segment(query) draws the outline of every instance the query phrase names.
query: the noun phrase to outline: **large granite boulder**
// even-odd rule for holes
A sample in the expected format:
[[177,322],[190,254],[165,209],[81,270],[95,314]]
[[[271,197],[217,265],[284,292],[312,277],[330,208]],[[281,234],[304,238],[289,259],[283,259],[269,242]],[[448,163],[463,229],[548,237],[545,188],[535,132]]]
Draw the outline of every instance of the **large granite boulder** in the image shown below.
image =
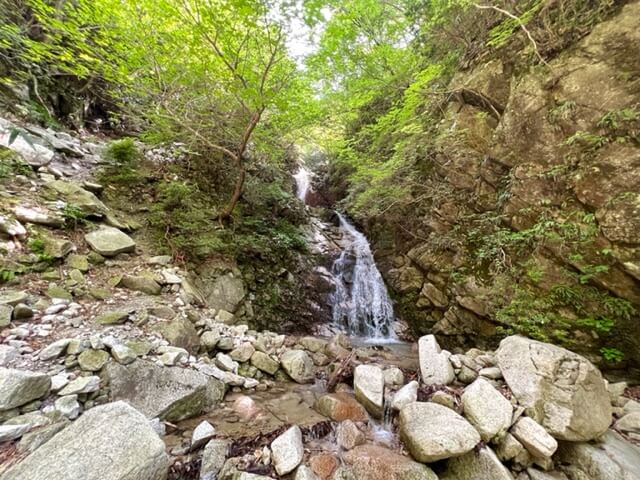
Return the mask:
[[513,480],[513,477],[509,471],[501,462],[495,454],[490,448],[486,447],[476,451],[469,452],[464,455],[452,459],[448,462],[446,472],[440,476],[440,480]]
[[216,310],[224,310],[228,312],[235,313],[244,298],[246,294],[244,284],[241,278],[231,273],[229,273],[219,277],[214,281],[203,288],[206,298],[206,302],[209,307]]
[[303,458],[304,454],[304,449],[301,430],[297,425],[294,425],[279,436],[272,442],[271,447],[274,465],[278,475],[285,475],[293,470],[299,465]]
[[428,463],[465,454],[474,448],[482,438],[470,423],[451,409],[435,403],[414,402],[404,407],[400,412],[400,418],[399,425],[401,438],[412,456],[417,460],[424,463]]
[[606,431],[611,421],[612,409],[605,382],[599,370],[583,357],[560,347],[540,342],[519,336],[511,336],[502,341],[497,352],[497,362],[509,387],[520,404],[527,408],[527,414],[538,422],[553,436],[558,439],[573,441],[587,441],[598,437]]
[[428,385],[435,384],[442,385],[446,385],[454,381],[455,374],[447,353],[442,351],[436,339],[433,335],[425,335],[419,339],[418,343],[419,355],[419,359],[422,382]]
[[3,475],[3,480],[77,480],[162,480],[166,478],[169,465],[164,443],[152,428],[146,417],[124,402],[115,402],[91,409]]
[[283,368],[288,375],[295,381],[298,383],[308,383],[313,381],[315,377],[315,367],[311,358],[304,350],[287,350],[282,356],[280,360]]
[[356,399],[363,405],[370,414],[376,418],[381,418],[383,414],[384,404],[384,392],[385,384],[383,371],[380,367],[373,365],[358,365],[354,371],[354,390]]
[[21,370],[0,368],[0,411],[9,410],[26,404],[32,401],[43,397],[48,394],[51,386],[51,381],[49,375]]
[[175,367],[162,367],[148,361],[138,360],[128,365],[122,365],[111,361],[104,370],[106,378],[110,386],[110,400],[124,400],[149,418],[157,417],[169,421],[176,421],[197,415],[218,403],[223,397],[225,388],[222,382],[190,369]]
[[462,396],[462,403],[464,411],[464,416],[479,432],[483,441],[487,442],[496,437],[500,438],[506,433],[511,424],[513,409],[511,403],[500,393],[496,390],[490,382],[483,378],[479,378],[466,388]]

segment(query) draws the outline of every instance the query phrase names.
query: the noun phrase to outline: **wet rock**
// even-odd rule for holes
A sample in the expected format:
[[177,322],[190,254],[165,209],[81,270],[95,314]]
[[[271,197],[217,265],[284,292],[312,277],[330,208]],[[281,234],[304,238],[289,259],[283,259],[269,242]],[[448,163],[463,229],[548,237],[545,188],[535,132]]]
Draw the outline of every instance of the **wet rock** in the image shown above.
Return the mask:
[[360,480],[438,480],[436,474],[428,467],[412,460],[391,450],[379,446],[371,445],[361,445],[346,453],[344,457],[345,461],[351,468],[355,479]]
[[141,292],[150,295],[159,295],[162,290],[161,286],[153,279],[145,276],[136,276],[124,275],[117,286],[131,290]]
[[447,469],[444,475],[439,476],[441,480],[513,480],[513,477],[509,471],[500,461],[492,450],[488,447],[484,447],[477,452],[473,451],[452,459],[448,462]]
[[612,431],[608,431],[599,442],[592,443],[576,442],[561,442],[556,456],[557,460],[571,466],[571,473],[570,478],[580,480],[637,480],[640,476],[640,448],[626,441],[618,434]]
[[145,360],[138,360],[133,363],[125,366],[111,361],[105,369],[105,377],[109,383],[111,400],[121,400],[125,401],[150,418],[158,418],[172,422],[195,416],[218,403],[224,394],[224,385],[220,381],[213,379],[193,370],[176,367],[161,367]]
[[194,326],[188,319],[179,317],[170,322],[161,324],[158,329],[164,338],[172,345],[178,347],[183,348],[192,353],[196,352],[200,344],[200,339]]
[[225,462],[228,450],[230,444],[228,440],[222,439],[215,439],[209,441],[206,445],[203,451],[201,468],[200,473],[200,480],[212,480],[216,479]]
[[344,392],[324,395],[317,400],[315,407],[318,412],[334,421],[339,422],[350,420],[356,422],[364,422],[368,421],[368,414],[364,407],[352,396]]
[[283,368],[288,375],[295,381],[302,384],[312,382],[315,378],[315,367],[312,360],[304,350],[289,350],[283,354],[280,360]]
[[365,443],[366,439],[362,431],[350,420],[345,420],[339,424],[336,430],[336,440],[338,445],[346,450],[350,450]]
[[85,377],[80,377],[68,383],[59,393],[60,396],[79,394],[92,393],[98,391],[100,386],[100,377],[96,376],[87,376]]
[[533,456],[543,458],[550,458],[555,452],[558,447],[557,441],[539,424],[534,420],[528,417],[521,417],[510,430],[512,434]]
[[80,478],[87,480],[161,480],[166,478],[169,463],[164,444],[150,426],[146,418],[124,402],[117,402],[90,409],[76,421],[56,435],[21,462],[4,474],[3,480],[39,480]]
[[107,257],[112,257],[122,253],[126,253],[135,251],[135,242],[127,235],[118,229],[111,227],[102,227],[97,230],[85,235],[85,239],[92,249],[101,255]]
[[22,370],[0,368],[0,411],[9,410],[26,404],[32,401],[43,397],[49,393],[51,382],[49,375]]
[[358,365],[354,371],[354,390],[356,399],[360,402],[371,415],[377,418],[381,418],[383,414],[384,402],[384,392],[385,384],[383,372],[380,367],[373,365]]
[[417,400],[417,397],[419,385],[417,381],[411,381],[406,385],[399,389],[393,396],[391,405],[394,410],[401,410],[405,406]]
[[278,475],[285,475],[295,469],[302,461],[304,453],[304,449],[302,441],[302,434],[299,426],[293,426],[278,437],[271,443],[271,447],[274,465]]
[[78,362],[81,369],[86,371],[93,372],[100,371],[106,364],[109,360],[110,356],[106,351],[100,350],[89,349],[82,352],[78,357]]
[[99,315],[95,318],[95,322],[102,325],[109,325],[122,324],[127,320],[129,316],[129,312],[121,311],[114,311],[110,312],[106,312]]
[[472,384],[466,388],[461,398],[464,411],[464,416],[479,432],[483,441],[487,442],[496,437],[500,437],[504,435],[511,425],[513,407],[510,402],[502,395],[486,380],[479,378]]
[[604,380],[597,368],[584,358],[563,348],[517,336],[512,336],[503,340],[497,352],[498,364],[509,387],[520,404],[527,408],[527,413],[537,421],[556,438],[573,441],[590,440],[602,435],[608,428],[611,418],[611,404]]
[[422,378],[422,382],[428,385],[434,384],[441,385],[446,385],[452,382],[455,378],[454,371],[446,352],[441,351],[439,344],[433,335],[427,335],[420,338],[418,343],[420,368]]
[[424,463],[428,463],[461,455],[473,449],[481,440],[480,436],[470,423],[450,409],[437,404],[415,402],[404,407],[400,412],[400,435],[407,448],[415,459]]
[[257,368],[271,375],[275,374],[279,368],[280,364],[264,353],[257,350],[251,357],[251,364]]
[[195,450],[199,448],[206,443],[215,436],[216,432],[215,428],[207,421],[203,421],[195,428],[192,434],[191,441],[191,451]]

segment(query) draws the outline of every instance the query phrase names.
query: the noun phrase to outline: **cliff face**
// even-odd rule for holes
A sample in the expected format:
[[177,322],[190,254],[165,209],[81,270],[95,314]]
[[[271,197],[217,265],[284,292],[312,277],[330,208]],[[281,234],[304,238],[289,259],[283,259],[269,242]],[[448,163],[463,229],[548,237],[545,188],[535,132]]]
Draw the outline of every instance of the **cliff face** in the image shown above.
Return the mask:
[[423,193],[400,216],[396,212],[364,220],[386,278],[397,299],[400,313],[418,334],[431,330],[455,344],[492,343],[506,332],[513,331],[561,343],[619,365],[640,360],[640,58],[640,1],[626,4],[614,17],[594,27],[590,34],[555,57],[546,66],[526,67],[516,57],[495,57],[467,71],[457,72],[450,84],[444,115],[438,129],[437,147],[415,165]]

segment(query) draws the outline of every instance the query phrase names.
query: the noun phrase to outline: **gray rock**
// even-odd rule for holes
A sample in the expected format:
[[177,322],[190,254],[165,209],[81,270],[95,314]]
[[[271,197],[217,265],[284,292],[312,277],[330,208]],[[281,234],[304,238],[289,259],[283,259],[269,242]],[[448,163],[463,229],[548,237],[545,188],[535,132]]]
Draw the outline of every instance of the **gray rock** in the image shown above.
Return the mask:
[[512,415],[513,409],[511,403],[501,394],[486,380],[482,378],[478,378],[475,382],[466,388],[462,396],[462,404],[464,411],[464,416],[478,431],[483,441],[487,442],[496,437],[499,438],[505,434],[511,425]]
[[149,425],[145,417],[130,406],[123,402],[117,402],[90,409],[76,421],[56,435],[26,458],[3,475],[3,480],[37,480],[66,479],[101,480],[162,480],[166,478],[170,461],[165,452],[165,445]]
[[71,420],[76,418],[80,415],[81,407],[77,399],[77,395],[73,395],[63,396],[57,399],[54,404],[56,410],[65,417]]
[[216,279],[213,283],[205,292],[207,305],[211,308],[217,310],[224,310],[233,313],[235,313],[245,296],[245,289],[242,279],[229,273]]
[[109,325],[122,324],[127,320],[129,316],[129,312],[123,311],[112,311],[110,312],[105,312],[99,315],[95,318],[95,322],[99,324],[105,325]]
[[389,386],[400,386],[404,384],[404,376],[403,371],[396,367],[390,367],[384,370],[385,384]]
[[190,447],[191,451],[195,450],[199,448],[206,443],[215,436],[216,432],[215,428],[207,421],[203,421],[195,428],[192,434],[191,443]]
[[10,305],[6,305],[0,304],[0,328],[10,325],[12,319],[13,307]]
[[404,407],[400,412],[400,435],[406,447],[415,459],[424,463],[428,463],[465,454],[474,448],[481,440],[480,436],[469,422],[449,408],[433,403],[414,402]]
[[303,384],[312,382],[315,378],[315,367],[311,358],[304,350],[287,350],[282,356],[280,360],[283,368],[285,371],[295,382]]
[[358,365],[354,371],[354,391],[356,399],[363,405],[370,414],[376,418],[381,418],[383,414],[385,381],[383,372],[380,367],[373,365]]
[[197,415],[218,403],[224,394],[224,385],[220,381],[213,379],[193,370],[176,367],[161,367],[145,360],[138,360],[133,363],[125,366],[113,362],[109,363],[105,369],[105,374],[110,386],[110,399],[115,400],[124,400],[149,418],[158,418],[168,421],[177,421]]
[[324,352],[325,349],[328,343],[326,340],[314,337],[308,336],[310,337],[304,337],[300,339],[300,343],[305,349],[310,351],[314,353],[320,352]]
[[89,349],[82,352],[78,357],[78,362],[81,369],[86,371],[93,372],[99,371],[106,365],[109,360],[110,356],[106,351],[100,350]]
[[222,468],[225,462],[230,443],[227,439],[215,439],[209,441],[206,445],[203,451],[201,468],[200,473],[200,480],[216,480],[218,474]]
[[111,350],[111,354],[116,361],[120,363],[125,365],[134,362],[138,356],[134,350],[123,344],[118,343],[112,346]]
[[46,165],[51,161],[55,154],[54,151],[44,146],[34,137],[25,132],[18,135],[10,143],[10,137],[15,126],[6,120],[0,121],[0,146],[6,147],[20,155],[31,167],[38,167]]
[[24,303],[28,298],[28,294],[23,291],[9,290],[5,290],[0,293],[0,305],[7,305],[14,306],[20,303]]
[[27,231],[22,224],[18,221],[9,219],[3,215],[0,215],[0,234],[6,235],[10,237],[18,237],[22,238],[27,235]]
[[58,394],[62,396],[68,395],[81,394],[92,393],[98,391],[100,386],[100,377],[96,376],[87,376],[83,377],[80,377],[68,383]]
[[220,339],[220,334],[216,332],[210,331],[206,331],[201,335],[200,340],[200,344],[202,348],[206,351],[211,351],[215,349]]
[[70,424],[68,420],[64,419],[62,420],[50,425],[45,425],[24,434],[17,446],[18,452],[29,454],[48,441],[55,435]]
[[84,189],[79,185],[75,183],[62,180],[56,180],[45,184],[46,188],[51,191],[62,196],[68,203],[78,208],[84,213],[88,215],[98,216],[100,217],[108,214],[109,210],[94,194]]
[[433,335],[427,335],[420,338],[418,344],[420,368],[423,383],[429,385],[433,384],[444,385],[450,384],[455,378],[455,374],[446,352],[441,351],[439,344]]
[[344,459],[353,475],[340,473],[340,477],[334,475],[333,479],[356,480],[438,480],[437,476],[430,468],[392,450],[376,445],[361,445],[345,453]]
[[538,423],[534,420],[528,417],[521,417],[510,430],[512,434],[533,456],[541,458],[549,458],[554,454],[558,447],[557,441]]
[[163,323],[159,325],[158,330],[162,335],[171,345],[185,349],[190,352],[195,353],[198,349],[200,345],[200,338],[193,324],[186,318],[179,317],[169,322]]
[[290,428],[278,437],[271,443],[271,447],[274,465],[277,473],[281,476],[293,471],[302,461],[304,453],[304,447],[302,441],[302,434],[300,429],[297,425]]
[[51,360],[57,358],[64,353],[71,340],[67,338],[56,341],[44,348],[40,353],[38,357],[42,360],[46,361]]
[[17,206],[14,210],[15,217],[22,222],[43,225],[55,228],[61,228],[64,224],[64,218],[60,216],[40,209],[30,208],[22,206]]
[[496,452],[499,458],[503,461],[508,461],[514,459],[524,451],[524,447],[511,433],[507,433],[500,441],[497,447]]
[[[245,342],[230,352],[229,355],[232,359],[238,362],[248,362],[255,351],[255,348],[249,342]],[[201,338],[201,344],[202,342],[202,336]]]
[[257,350],[251,357],[251,364],[260,370],[272,375],[276,373],[280,366],[280,364],[264,353]]
[[167,346],[158,348],[158,353],[162,353],[159,359],[162,364],[168,366],[175,366],[183,362],[187,361],[189,355],[186,349],[176,347]]
[[0,367],[6,366],[16,360],[20,356],[18,349],[9,345],[0,345]]
[[503,340],[497,352],[498,364],[509,387],[520,404],[527,408],[527,414],[537,421],[556,438],[573,441],[584,441],[596,438],[604,433],[610,424],[612,411],[608,392],[601,374],[588,360],[563,348],[517,336],[512,336]]
[[215,364],[220,368],[225,371],[231,372],[233,373],[237,373],[239,365],[228,355],[220,352],[215,356]]
[[51,382],[50,377],[44,374],[21,370],[0,368],[0,411],[9,410],[26,404],[32,401],[43,397],[49,393]]
[[135,242],[127,235],[118,229],[110,227],[103,227],[85,235],[85,239],[92,249],[101,255],[107,257],[111,257],[123,253],[131,252],[135,251]]
[[395,410],[401,410],[405,406],[413,402],[417,401],[417,395],[419,386],[418,382],[414,380],[405,385],[397,391],[394,395],[392,399],[391,407]]
[[492,450],[488,447],[484,447],[477,452],[472,451],[464,455],[451,459],[448,463],[446,472],[439,477],[442,480],[513,480],[513,477],[509,471],[500,461]]
[[577,470],[583,476],[570,477],[582,480],[636,480],[640,478],[640,448],[626,441],[619,434],[609,430],[602,438],[600,442],[593,443],[573,442],[561,442],[558,452],[555,458]]
[[161,286],[153,279],[149,277],[140,275],[138,276],[124,275],[117,286],[131,290],[137,291],[151,295],[159,295],[162,290]]
[[625,415],[617,421],[615,425],[616,429],[625,433],[640,433],[640,411],[635,411],[637,412],[632,412]]
[[15,425],[0,425],[0,443],[17,439],[21,437],[25,434],[32,428],[30,424],[19,424]]

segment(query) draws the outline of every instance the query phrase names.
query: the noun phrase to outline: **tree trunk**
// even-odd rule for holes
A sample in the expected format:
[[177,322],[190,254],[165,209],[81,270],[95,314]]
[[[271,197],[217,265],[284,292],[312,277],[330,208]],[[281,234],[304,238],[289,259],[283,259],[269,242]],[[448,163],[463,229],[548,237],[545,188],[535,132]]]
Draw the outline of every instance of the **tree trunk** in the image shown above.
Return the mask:
[[239,168],[239,175],[236,182],[232,196],[224,210],[220,214],[218,218],[221,221],[227,220],[231,215],[243,193],[245,178],[246,180],[246,169],[244,165],[240,163]]

